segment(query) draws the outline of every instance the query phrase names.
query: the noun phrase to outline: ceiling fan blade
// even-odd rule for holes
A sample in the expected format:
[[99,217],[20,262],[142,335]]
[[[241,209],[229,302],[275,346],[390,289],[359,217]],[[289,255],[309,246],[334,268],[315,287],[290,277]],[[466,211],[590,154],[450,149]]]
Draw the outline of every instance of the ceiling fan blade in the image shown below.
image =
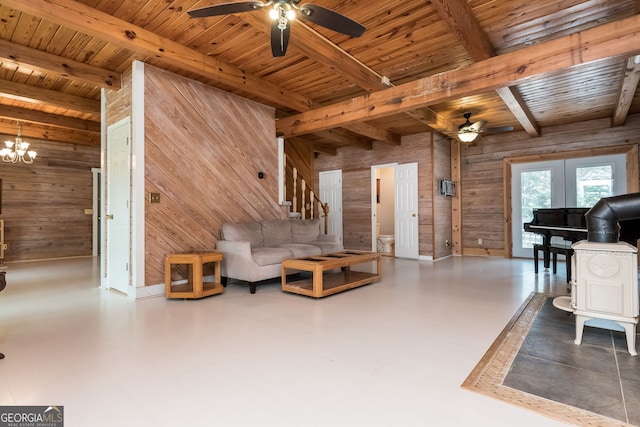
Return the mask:
[[473,123],[469,126],[466,128],[468,129],[475,132],[479,132],[483,129],[481,128],[488,122],[482,120]]
[[501,127],[494,127],[486,129],[485,132],[488,133],[494,134],[497,133],[509,132],[514,130],[514,127],[512,126],[503,126]]
[[367,28],[345,16],[333,11],[314,4],[307,3],[301,6],[300,5],[301,17],[324,27],[353,37],[360,37]]
[[278,21],[274,21],[271,26],[271,46],[273,57],[278,57],[285,56],[286,50],[287,50],[290,33],[290,25],[287,25],[285,29],[281,30],[278,25]]
[[188,11],[187,13],[190,17],[195,18],[232,14],[252,11],[261,9],[263,7],[267,5],[263,3],[255,1],[245,1],[243,2],[237,2],[225,3],[192,10]]

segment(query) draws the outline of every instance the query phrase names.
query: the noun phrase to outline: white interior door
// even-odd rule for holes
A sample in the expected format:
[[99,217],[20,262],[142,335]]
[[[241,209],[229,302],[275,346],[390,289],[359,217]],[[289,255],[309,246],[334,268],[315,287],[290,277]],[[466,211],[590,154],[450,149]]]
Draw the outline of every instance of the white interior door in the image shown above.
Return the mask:
[[418,163],[395,165],[395,256],[403,258],[418,259],[419,255],[418,210]]
[[130,156],[130,120],[127,118],[107,128],[107,167],[106,174],[107,199],[105,221],[107,236],[107,281],[109,288],[128,294],[129,286],[130,230],[130,166],[129,162]]
[[[319,172],[320,199],[323,203],[327,203],[329,207],[328,222],[328,227],[327,234],[331,234],[339,236],[340,241],[343,245],[343,227],[342,204],[342,170]],[[321,223],[324,228],[324,219]],[[325,216],[322,213],[321,217]]]
[[[534,243],[539,243],[543,240],[539,235],[523,231],[523,224],[533,219],[532,209],[541,208],[580,207],[589,208],[602,198],[626,193],[626,154],[611,155],[518,164],[512,165],[512,256],[517,257],[532,257],[532,248]],[[559,243],[562,239],[554,236],[551,243]]]

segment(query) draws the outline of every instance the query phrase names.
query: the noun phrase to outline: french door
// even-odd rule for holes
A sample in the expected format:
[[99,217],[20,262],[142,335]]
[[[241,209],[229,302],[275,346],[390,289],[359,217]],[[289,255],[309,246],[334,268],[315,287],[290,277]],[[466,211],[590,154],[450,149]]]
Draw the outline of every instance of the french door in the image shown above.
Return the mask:
[[534,243],[541,243],[541,236],[524,231],[523,224],[533,219],[533,210],[538,208],[591,207],[602,198],[626,193],[626,154],[611,155],[527,163],[517,163],[511,165],[512,219],[512,256],[517,257],[532,257],[532,248]]

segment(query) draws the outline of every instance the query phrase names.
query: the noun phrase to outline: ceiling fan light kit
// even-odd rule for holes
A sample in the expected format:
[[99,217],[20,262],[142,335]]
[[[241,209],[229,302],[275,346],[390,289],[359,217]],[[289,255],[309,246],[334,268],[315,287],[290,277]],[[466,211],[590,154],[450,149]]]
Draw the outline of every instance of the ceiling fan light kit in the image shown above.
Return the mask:
[[458,137],[460,141],[466,144],[472,143],[477,138],[479,134],[477,132],[469,131],[458,132]]
[[268,15],[272,18],[271,32],[271,43],[272,53],[274,57],[284,56],[287,49],[290,31],[290,22],[298,17],[337,32],[354,37],[358,37],[362,35],[366,28],[360,24],[341,14],[317,5],[309,3],[300,6],[301,0],[270,0],[266,3],[251,1],[225,3],[192,10],[187,12],[190,17],[197,18],[248,12],[259,10],[265,7],[273,6]]
[[469,144],[473,142],[479,135],[482,130],[482,126],[487,123],[484,121],[479,121],[474,123],[470,122],[471,113],[465,113],[464,116],[467,121],[459,126],[458,137],[461,142],[465,144]]

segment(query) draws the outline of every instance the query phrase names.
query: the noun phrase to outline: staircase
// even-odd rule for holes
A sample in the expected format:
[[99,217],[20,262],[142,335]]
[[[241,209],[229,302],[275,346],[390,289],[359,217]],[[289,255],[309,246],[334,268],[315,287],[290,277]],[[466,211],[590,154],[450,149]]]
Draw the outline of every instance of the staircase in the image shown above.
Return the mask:
[[289,157],[285,153],[285,168],[284,181],[285,203],[289,206],[288,213],[289,218],[309,219],[316,218],[323,220],[323,225],[324,233],[327,234],[329,208],[328,204],[321,201],[309,185],[307,180],[301,175]]

